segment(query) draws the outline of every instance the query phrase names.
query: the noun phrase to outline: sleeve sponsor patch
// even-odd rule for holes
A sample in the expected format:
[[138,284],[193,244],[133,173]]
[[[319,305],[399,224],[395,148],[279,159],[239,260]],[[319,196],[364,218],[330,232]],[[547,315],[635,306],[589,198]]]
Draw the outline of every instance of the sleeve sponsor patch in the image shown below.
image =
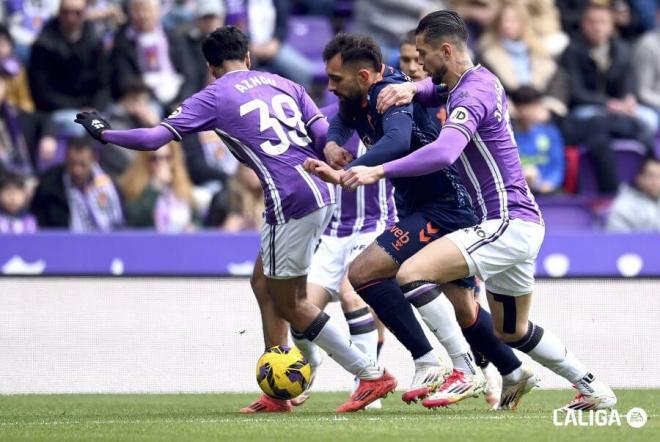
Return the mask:
[[181,114],[182,110],[182,106],[179,106],[166,118],[170,119],[174,118]]
[[460,124],[464,124],[468,121],[469,117],[468,110],[464,107],[456,107],[451,113],[448,119],[448,122],[456,123]]

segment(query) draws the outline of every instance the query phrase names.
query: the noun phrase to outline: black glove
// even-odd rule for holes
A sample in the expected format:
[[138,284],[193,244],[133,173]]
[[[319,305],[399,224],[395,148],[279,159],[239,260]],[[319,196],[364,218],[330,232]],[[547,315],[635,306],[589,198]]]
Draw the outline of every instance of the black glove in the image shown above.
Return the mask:
[[81,112],[76,115],[75,122],[82,125],[93,138],[105,144],[107,143],[101,137],[104,130],[111,129],[110,124],[106,120],[102,118],[98,112]]

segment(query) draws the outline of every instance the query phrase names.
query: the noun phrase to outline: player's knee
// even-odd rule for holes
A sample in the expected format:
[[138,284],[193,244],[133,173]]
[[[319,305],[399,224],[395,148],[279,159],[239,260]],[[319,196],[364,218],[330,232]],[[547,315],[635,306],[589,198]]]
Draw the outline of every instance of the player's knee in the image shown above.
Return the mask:
[[454,304],[457,320],[459,324],[462,328],[468,327],[475,323],[477,319],[477,311],[475,303],[461,303],[457,304]]
[[397,281],[400,286],[413,282],[417,281],[422,280],[421,276],[416,272],[415,268],[407,263],[409,262],[404,262],[399,269],[396,276]]
[[494,325],[494,329],[496,337],[505,343],[509,343],[518,341],[522,339],[527,333],[528,327],[528,323],[519,323],[521,324],[516,324],[515,329],[507,329],[505,330],[503,326],[499,325]]

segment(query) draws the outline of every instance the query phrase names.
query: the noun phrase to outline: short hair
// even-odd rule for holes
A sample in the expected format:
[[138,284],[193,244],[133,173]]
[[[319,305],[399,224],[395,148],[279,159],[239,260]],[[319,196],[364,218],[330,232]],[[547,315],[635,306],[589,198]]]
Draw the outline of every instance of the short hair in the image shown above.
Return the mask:
[[415,31],[416,36],[423,34],[426,41],[432,42],[436,42],[442,39],[448,40],[455,44],[466,45],[469,35],[467,27],[464,21],[456,12],[448,10],[440,10],[428,14],[422,18]]
[[367,64],[377,72],[382,69],[382,54],[380,48],[373,38],[365,36],[342,32],[336,35],[325,47],[323,53],[323,60],[327,62],[339,53],[344,64],[353,63],[363,63]]
[[74,149],[75,150],[88,150],[94,153],[94,142],[92,138],[87,134],[84,135],[76,136],[69,138],[66,145],[68,150]]
[[11,171],[7,171],[3,172],[0,172],[0,190],[10,187],[14,187],[22,189],[25,189],[26,185],[26,180],[24,176],[18,173]]
[[231,60],[244,60],[248,52],[248,40],[245,34],[236,27],[230,25],[221,27],[212,32],[204,41],[202,47],[202,51],[207,62],[212,66],[219,67],[224,61]]
[[416,30],[413,29],[403,34],[400,39],[399,46],[400,47],[404,45],[409,45],[416,46]]
[[529,86],[522,86],[510,93],[511,100],[514,104],[519,105],[524,105],[534,103],[539,101],[543,98],[543,94],[533,87]]

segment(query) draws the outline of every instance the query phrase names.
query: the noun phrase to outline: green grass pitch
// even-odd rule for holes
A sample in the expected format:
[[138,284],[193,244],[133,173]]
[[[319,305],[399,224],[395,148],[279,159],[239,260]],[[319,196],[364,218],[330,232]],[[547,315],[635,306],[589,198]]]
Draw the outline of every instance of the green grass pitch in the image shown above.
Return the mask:
[[[179,441],[243,440],[264,442],[275,441],[398,441],[495,441],[500,442],[519,441],[660,441],[660,390],[619,390],[618,410],[621,415],[621,426],[603,427],[554,427],[552,410],[565,402],[574,393],[565,391],[536,391],[525,397],[519,410],[512,412],[489,412],[483,399],[471,399],[451,408],[429,411],[418,405],[407,406],[395,395],[386,399],[382,410],[371,410],[348,415],[337,415],[332,410],[346,398],[346,393],[315,393],[307,403],[290,414],[240,415],[235,411],[257,396],[253,394],[105,395],[32,395],[0,396],[0,441],[115,441],[119,440],[158,441],[174,440]],[[650,417],[644,428],[634,429],[628,425],[624,416],[631,407],[642,407]]]

